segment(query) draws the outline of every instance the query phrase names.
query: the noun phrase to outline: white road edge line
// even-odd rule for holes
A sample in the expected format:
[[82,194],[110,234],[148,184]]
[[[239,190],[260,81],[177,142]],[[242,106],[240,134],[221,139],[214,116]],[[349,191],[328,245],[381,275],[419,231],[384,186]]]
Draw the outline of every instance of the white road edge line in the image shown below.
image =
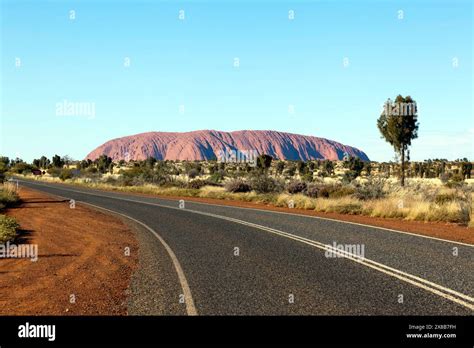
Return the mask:
[[[340,223],[349,224],[372,228],[373,229],[383,230],[397,233],[410,235],[412,236],[435,240],[443,242],[451,243],[465,246],[474,248],[474,244],[471,244],[460,242],[419,234],[403,231],[382,227],[354,222],[341,220],[330,218],[309,215],[293,213],[261,209],[255,208],[224,205],[214,204],[194,201],[190,200],[189,202],[197,204],[215,206],[229,208],[234,208],[246,210],[253,210],[267,213],[271,213],[289,215],[301,217],[332,221]],[[165,198],[157,197],[157,199],[168,200]]]
[[[199,202],[193,200],[189,200],[190,203],[196,204],[213,206],[246,210],[253,210],[268,213],[281,214],[322,220],[326,220],[333,221],[338,223],[349,224],[372,228],[373,229],[383,230],[423,238],[435,240],[443,242],[461,245],[474,248],[474,244],[471,244],[460,242],[424,235],[403,231],[382,227],[347,221],[323,217],[301,214],[269,210],[255,208],[251,208],[216,204],[209,203]],[[170,198],[166,198],[166,196],[159,196],[155,197],[148,197],[152,199],[171,200],[174,200]],[[122,194],[124,193],[103,190],[104,193],[109,193]],[[42,186],[39,183],[25,180],[24,182],[35,184]],[[73,192],[86,193],[82,191],[75,190],[65,189]],[[59,185],[53,182],[48,184],[53,184]],[[110,196],[106,196],[104,197],[114,198]],[[99,190],[92,188],[88,188],[94,190]],[[43,183],[47,182],[41,181]],[[20,182],[23,180],[19,180]]]
[[158,239],[165,248],[169,255],[172,260],[175,269],[178,276],[181,287],[185,298],[186,309],[188,316],[194,316],[198,315],[187,279],[181,266],[179,261],[171,248],[161,236],[154,230],[144,223],[125,214],[121,213],[105,208],[83,201],[78,202],[87,205],[110,212],[124,217],[131,220],[147,229],[149,231]]
[[[474,304],[469,303],[453,296],[454,295],[474,303],[474,298],[446,287],[440,285],[427,280],[396,269],[366,258],[360,258],[359,256],[348,253],[337,252],[342,256],[353,261],[384,273],[428,291],[444,298],[450,300],[474,311]],[[253,227],[291,239],[316,247],[323,250],[334,252],[334,249],[328,245],[275,229],[241,220],[204,212],[199,211],[168,206],[155,203],[139,201],[131,199],[115,197],[105,196],[97,194],[67,189],[63,190],[89,195],[132,202],[136,203],[189,212],[221,219]],[[36,185],[49,187],[46,185],[36,184]]]

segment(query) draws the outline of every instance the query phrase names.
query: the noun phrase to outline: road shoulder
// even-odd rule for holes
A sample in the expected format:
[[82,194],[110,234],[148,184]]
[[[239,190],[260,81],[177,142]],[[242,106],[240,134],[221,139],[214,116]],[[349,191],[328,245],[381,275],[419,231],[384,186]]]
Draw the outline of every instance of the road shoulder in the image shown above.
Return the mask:
[[128,315],[127,298],[131,276],[138,266],[138,243],[132,230],[119,219],[108,214],[60,199],[38,191],[22,187],[19,192],[23,202],[20,206],[8,210],[6,214],[17,219],[21,227],[20,234],[14,242],[17,246],[21,244],[38,245],[38,259],[35,263],[29,259],[12,258],[0,259],[0,315]]

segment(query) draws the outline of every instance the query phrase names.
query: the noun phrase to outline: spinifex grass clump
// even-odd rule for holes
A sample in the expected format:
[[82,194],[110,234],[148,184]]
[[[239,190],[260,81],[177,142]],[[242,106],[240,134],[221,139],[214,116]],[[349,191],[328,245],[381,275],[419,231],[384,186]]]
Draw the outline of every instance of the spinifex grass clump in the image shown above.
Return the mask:
[[19,197],[16,190],[16,184],[12,182],[4,182],[3,185],[0,185],[0,210],[6,208],[4,207],[10,206],[15,204],[19,201]]

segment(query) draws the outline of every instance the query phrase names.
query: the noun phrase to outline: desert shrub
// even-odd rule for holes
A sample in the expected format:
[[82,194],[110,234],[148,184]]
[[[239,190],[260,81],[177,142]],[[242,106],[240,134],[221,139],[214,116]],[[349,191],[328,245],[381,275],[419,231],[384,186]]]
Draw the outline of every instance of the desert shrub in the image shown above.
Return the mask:
[[237,178],[238,179],[233,179],[229,181],[225,184],[225,187],[226,191],[234,193],[243,192],[248,192],[252,191],[250,185],[241,179]]
[[21,162],[14,164],[10,169],[11,172],[19,174],[24,174],[31,173],[31,169],[33,169],[33,167],[31,165],[24,162]]
[[304,182],[298,181],[291,181],[287,186],[287,191],[291,194],[295,194],[300,193],[306,190],[307,186],[308,185]]
[[0,215],[0,243],[5,243],[12,240],[16,237],[16,231],[19,227],[19,225],[16,221],[16,220],[10,217],[8,217],[4,215]]
[[287,167],[285,171],[287,176],[292,177],[295,175],[297,169],[295,164],[291,162],[287,165]]
[[152,176],[147,177],[145,181],[148,183],[150,183],[162,186],[171,181],[171,179],[169,175],[154,171]]
[[335,168],[334,163],[330,160],[324,160],[324,161],[322,164],[323,169],[321,174],[324,176],[330,176],[334,174],[334,170]]
[[189,182],[188,181],[187,188],[192,189],[199,189],[207,185],[207,182],[203,180],[199,179],[196,179]]
[[305,192],[306,195],[311,198],[318,198],[319,196],[319,189],[318,185],[317,185],[311,184],[313,185],[308,185]]
[[305,174],[301,175],[301,179],[306,182],[312,182],[313,180],[313,173],[310,171],[306,172]]
[[278,174],[282,174],[284,170],[285,166],[285,162],[283,161],[278,161],[276,165],[276,171]]
[[252,189],[258,193],[277,193],[282,192],[284,188],[284,184],[280,181],[265,175],[257,175],[252,178],[250,185]]
[[199,174],[200,172],[195,168],[191,168],[187,173],[187,174],[190,179],[192,179],[196,178]]
[[296,166],[297,170],[300,175],[303,175],[308,172],[308,168],[306,163],[305,162],[300,160],[301,161],[297,161]]
[[98,169],[95,167],[88,167],[86,170],[87,173],[94,174],[98,173]]
[[59,177],[59,176],[61,173],[61,169],[56,167],[52,167],[47,170],[48,174],[49,174],[53,177]]
[[212,173],[212,175],[207,179],[209,183],[213,184],[212,183],[216,184],[221,182],[225,177],[225,171],[221,169],[219,169]]
[[146,166],[144,167],[134,167],[128,170],[124,170],[120,171],[122,177],[117,181],[124,186],[137,186],[147,184],[164,185],[171,181],[171,177],[162,170],[158,168],[151,168]]
[[358,177],[359,175],[357,172],[350,170],[348,171],[347,171],[343,174],[342,181],[343,183],[348,184],[350,183]]
[[361,200],[381,199],[387,195],[384,189],[385,181],[382,179],[369,179],[368,181],[361,183],[355,184],[355,197]]
[[348,160],[344,162],[344,167],[349,169],[344,175],[343,180],[347,182],[351,182],[360,175],[362,171],[364,168],[364,162],[357,157],[353,157],[351,156]]
[[210,174],[212,175],[213,174],[217,172],[219,168],[219,166],[217,162],[212,162],[214,163],[210,163],[208,167],[209,173]]
[[60,171],[59,178],[63,181],[68,180],[66,179],[71,179],[73,176],[72,171],[68,169],[64,169]]
[[319,189],[318,194],[319,196],[317,197],[325,198],[329,198],[330,192],[330,191],[327,186],[320,186]]

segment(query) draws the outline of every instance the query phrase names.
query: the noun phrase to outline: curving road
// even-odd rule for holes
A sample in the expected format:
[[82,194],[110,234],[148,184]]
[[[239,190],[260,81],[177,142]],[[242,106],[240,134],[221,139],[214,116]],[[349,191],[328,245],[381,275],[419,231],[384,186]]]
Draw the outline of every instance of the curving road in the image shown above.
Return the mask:
[[[133,279],[129,306],[131,314],[252,315],[472,315],[474,311],[474,246],[357,224],[313,217],[252,209],[214,205],[185,201],[183,207],[175,200],[140,196],[95,190],[79,187],[20,180],[20,185],[102,208],[120,215],[139,227],[138,239],[140,243],[140,269]],[[355,254],[355,249],[330,253],[333,244],[340,245],[356,245],[363,249],[364,255]]]

